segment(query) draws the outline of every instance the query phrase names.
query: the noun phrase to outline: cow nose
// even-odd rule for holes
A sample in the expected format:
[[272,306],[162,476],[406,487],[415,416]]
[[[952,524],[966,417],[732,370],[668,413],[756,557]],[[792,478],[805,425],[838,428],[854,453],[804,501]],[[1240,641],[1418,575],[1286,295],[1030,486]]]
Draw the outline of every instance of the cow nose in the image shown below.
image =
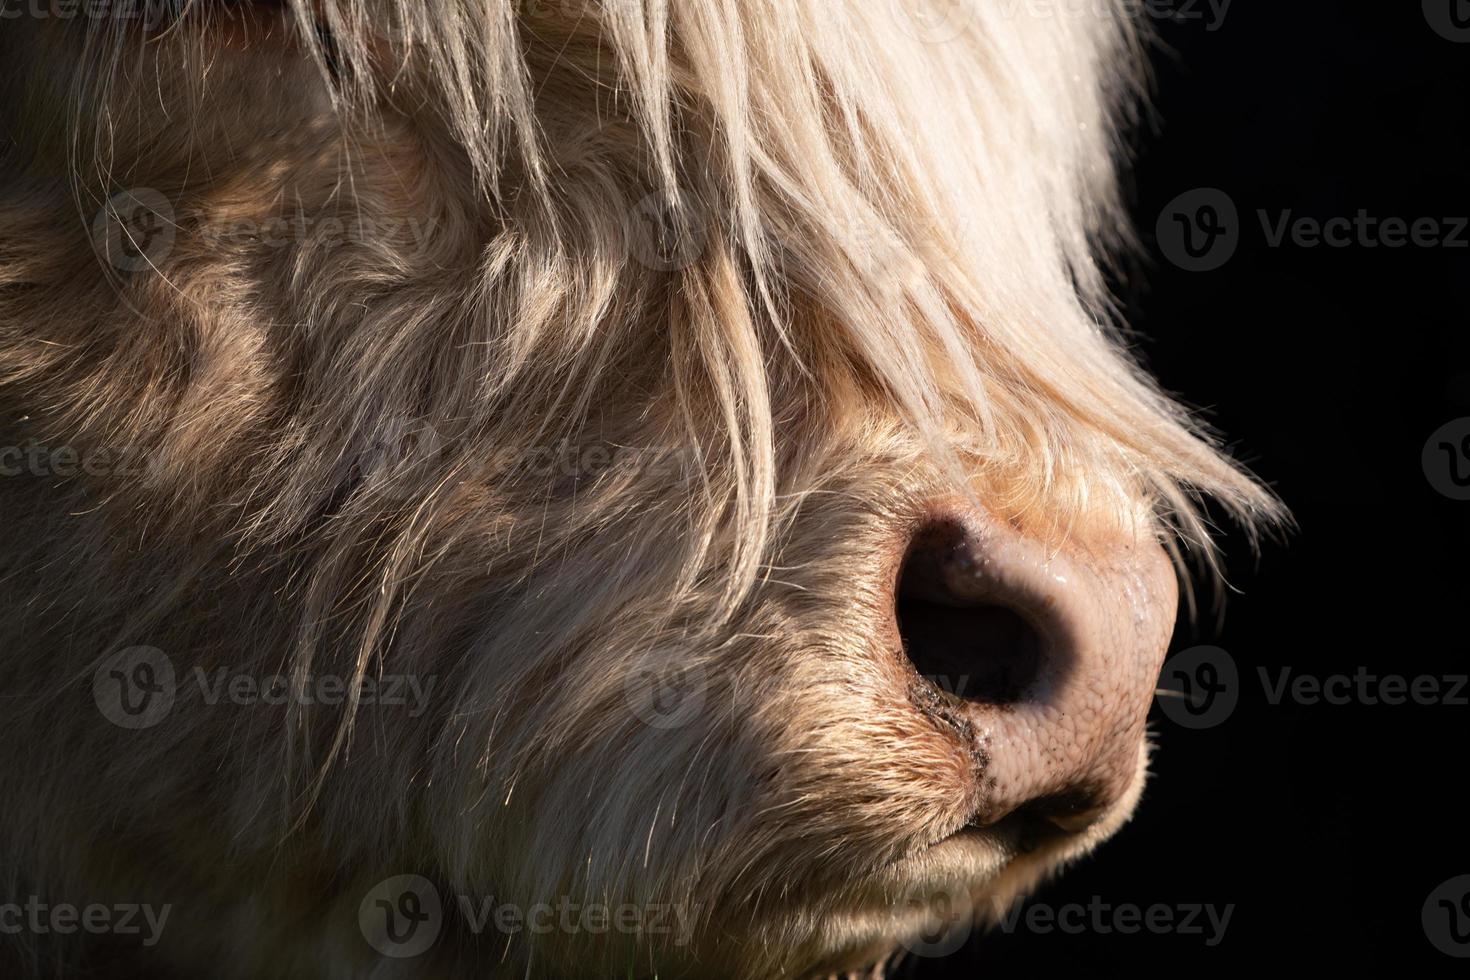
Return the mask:
[[1020,810],[1068,831],[1080,832],[1127,800],[1141,777],[1145,720],[1174,620],[1178,593],[1173,568],[1160,544],[1150,535],[1105,541],[1043,543],[984,513],[963,507],[936,508],[911,536],[896,582],[896,620],[906,654],[921,678],[915,685],[917,703],[970,748],[975,770],[972,826],[988,826]]

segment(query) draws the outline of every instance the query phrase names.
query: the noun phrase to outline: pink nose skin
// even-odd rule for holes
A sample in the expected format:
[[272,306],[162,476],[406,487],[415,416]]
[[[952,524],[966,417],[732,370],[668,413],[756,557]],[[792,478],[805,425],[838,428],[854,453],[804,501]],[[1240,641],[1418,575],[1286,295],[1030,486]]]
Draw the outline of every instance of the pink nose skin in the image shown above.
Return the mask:
[[971,826],[986,827],[1019,810],[1043,818],[1063,830],[1080,832],[1105,815],[1128,794],[1139,773],[1145,720],[1173,625],[1177,602],[1176,575],[1162,547],[1150,537],[1101,544],[1069,542],[1049,547],[1022,536],[1009,525],[964,507],[948,507],[935,511],[911,539],[897,583],[897,618],[906,653],[924,680],[915,683],[914,701],[972,750],[977,784]]

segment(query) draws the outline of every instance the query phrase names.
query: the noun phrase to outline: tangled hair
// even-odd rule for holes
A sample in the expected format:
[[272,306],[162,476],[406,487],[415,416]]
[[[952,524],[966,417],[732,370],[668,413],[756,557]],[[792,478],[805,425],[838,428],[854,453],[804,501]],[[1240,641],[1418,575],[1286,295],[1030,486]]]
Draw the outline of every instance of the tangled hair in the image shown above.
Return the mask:
[[[126,797],[109,875],[148,864],[136,843],[163,814],[202,837],[221,813],[231,859],[262,871],[292,838],[319,881],[343,882],[347,867],[424,864],[454,883],[495,878],[506,894],[699,895],[704,906],[754,908],[781,899],[772,868],[835,853],[838,838],[891,850],[920,810],[920,790],[894,780],[853,813],[832,813],[838,776],[871,768],[845,719],[802,708],[810,731],[841,730],[819,774],[789,762],[781,803],[764,798],[777,754],[793,757],[790,690],[823,690],[822,667],[855,646],[849,609],[881,605],[880,586],[849,581],[911,499],[956,486],[1017,526],[1059,539],[1101,528],[1168,537],[1213,560],[1199,499],[1209,496],[1250,528],[1278,519],[1277,503],[1137,367],[1115,326],[1103,262],[1131,245],[1113,171],[1140,87],[1140,37],[1127,16],[936,0],[287,0],[277,5],[184,0],[138,17],[28,23],[0,39],[0,411],[14,440],[136,450],[148,463],[136,475],[6,483],[0,504],[27,532],[0,559],[6,609],[0,680],[30,697],[35,727],[115,650],[144,643],[216,663],[368,677],[404,666],[442,679],[445,711],[392,726],[350,703],[333,716],[293,709],[287,723],[200,709],[164,735],[134,740],[124,763],[85,765],[64,791],[36,775],[82,752],[109,759],[111,734],[68,720],[30,774],[4,777],[40,801],[77,791],[100,812]],[[673,739],[615,711],[627,672],[650,657],[676,657],[708,672],[717,713]],[[171,248],[120,272],[88,236],[142,188],[166,202]],[[84,880],[75,846],[19,802],[0,805],[10,839],[58,879]],[[218,228],[313,215],[286,247],[218,234]],[[815,915],[772,926],[769,949],[807,949]],[[517,463],[569,445],[582,462],[561,474]],[[318,219],[370,230],[343,244]],[[584,827],[533,818],[583,808]],[[227,889],[205,876],[189,886],[216,897]],[[768,801],[736,818],[732,800]]]

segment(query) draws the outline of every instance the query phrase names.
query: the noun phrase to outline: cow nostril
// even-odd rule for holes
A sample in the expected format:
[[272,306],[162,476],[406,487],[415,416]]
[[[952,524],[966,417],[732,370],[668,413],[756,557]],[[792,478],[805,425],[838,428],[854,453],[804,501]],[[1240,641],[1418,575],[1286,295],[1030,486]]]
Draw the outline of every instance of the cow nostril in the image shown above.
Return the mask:
[[903,561],[896,586],[896,620],[905,653],[919,674],[948,693],[972,702],[1002,705],[1021,701],[1040,678],[1043,658],[1042,634],[987,577],[985,566],[966,530],[955,521],[926,525],[914,536]]
[[893,598],[897,631],[914,672],[928,678],[928,684],[909,674],[905,696],[953,746],[969,750],[969,777],[954,781],[959,800],[968,808],[966,829],[1025,845],[1055,836],[1088,833],[1118,814],[1140,783],[1145,752],[1145,719],[1172,619],[1173,572],[1162,549],[1150,542],[1101,538],[1055,542],[1026,536],[1024,529],[962,502],[942,500],[931,504],[924,520],[894,554]]

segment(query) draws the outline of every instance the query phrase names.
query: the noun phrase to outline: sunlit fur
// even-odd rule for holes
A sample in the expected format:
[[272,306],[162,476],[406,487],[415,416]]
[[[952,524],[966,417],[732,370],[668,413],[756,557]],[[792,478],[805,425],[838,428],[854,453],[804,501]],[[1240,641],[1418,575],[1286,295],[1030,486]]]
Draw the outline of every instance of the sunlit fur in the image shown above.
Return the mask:
[[[198,1],[165,22],[18,18],[0,26],[0,443],[134,452],[128,472],[0,477],[0,679],[8,749],[0,766],[0,867],[5,894],[173,904],[163,944],[140,953],[152,976],[309,977],[527,974],[795,977],[866,949],[884,955],[916,922],[878,871],[955,824],[960,760],[901,694],[910,674],[889,630],[894,551],[928,499],[959,489],[1027,533],[1049,541],[1156,535],[1208,560],[1211,546],[1194,501],[1208,495],[1249,526],[1272,520],[1276,507],[1131,360],[1113,324],[1100,261],[1129,244],[1114,186],[1120,126],[1139,92],[1139,40],[1127,18],[1072,4],[939,3],[955,21],[913,20],[887,0],[291,0],[288,11]],[[425,960],[379,960],[357,932],[357,905],[373,882],[401,872],[428,875],[446,894],[678,903],[698,922],[690,943],[659,936],[446,937]],[[410,673],[437,681],[429,711],[209,705],[183,695],[164,724],[127,732],[102,719],[92,700],[93,671],[117,649],[156,646],[178,667],[343,676]],[[105,200],[128,187],[158,190],[178,222],[174,245],[149,268],[121,272],[100,256],[90,232]],[[701,680],[702,709],[677,728],[650,726],[629,708],[629,673],[673,663]],[[0,961],[42,975],[103,954],[82,936],[5,936]],[[346,240],[318,225],[282,244],[218,235],[220,226],[299,214],[358,222]],[[524,465],[570,446],[576,466]],[[405,451],[384,467],[366,458],[385,443]],[[1014,895],[1048,869],[1006,883]]]

